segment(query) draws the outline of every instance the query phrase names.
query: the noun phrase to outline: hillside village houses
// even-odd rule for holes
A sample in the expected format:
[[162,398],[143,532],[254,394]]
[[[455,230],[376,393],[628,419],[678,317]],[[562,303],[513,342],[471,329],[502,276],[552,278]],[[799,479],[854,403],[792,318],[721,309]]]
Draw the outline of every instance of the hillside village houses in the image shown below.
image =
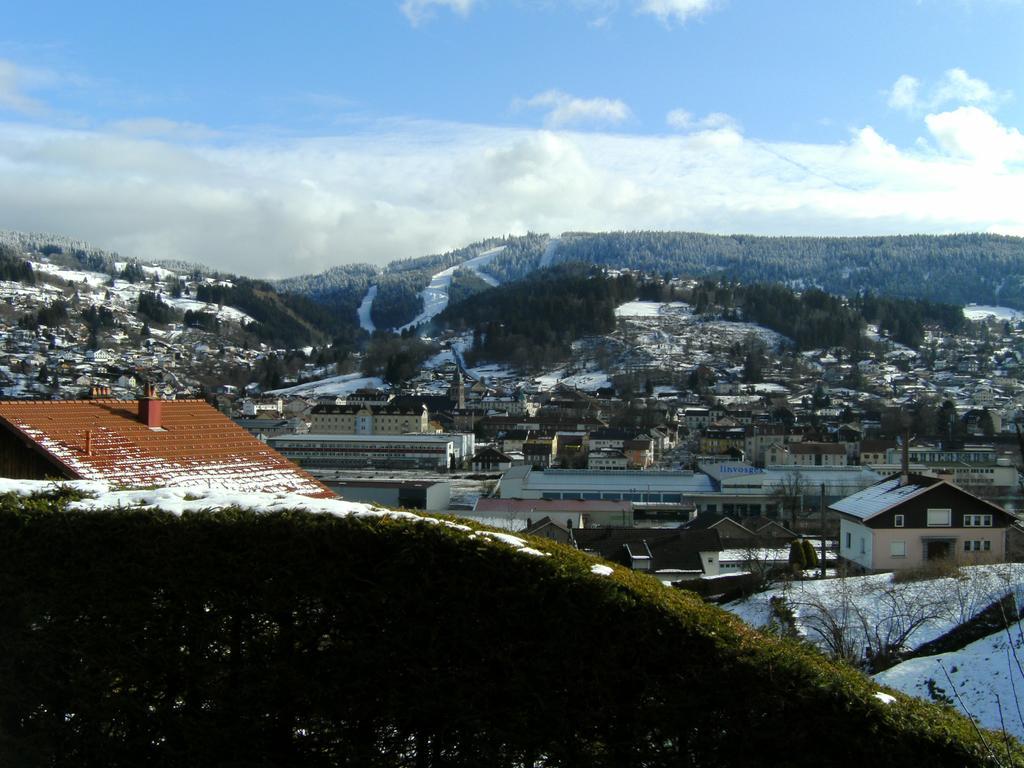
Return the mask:
[[[768,358],[760,383],[744,382],[742,366],[705,354],[699,363],[673,371],[639,368],[626,385],[613,376],[588,389],[507,375],[486,379],[451,361],[423,370],[400,388],[366,385],[331,395],[299,384],[339,373],[334,365],[317,366],[296,350],[241,345],[215,333],[177,323],[149,328],[135,313],[130,300],[140,290],[115,279],[105,300],[117,319],[116,327],[103,327],[91,338],[86,326],[19,328],[17,318],[32,310],[57,286],[0,283],[0,388],[4,397],[20,400],[79,400],[99,386],[104,399],[134,401],[145,384],[165,402],[205,399],[263,445],[288,440],[295,459],[317,473],[425,466],[432,472],[479,472],[490,476],[495,497],[632,502],[635,523],[650,524],[713,512],[738,520],[764,518],[801,528],[814,525],[823,486],[833,525],[840,525],[837,503],[902,469],[896,438],[907,428],[893,414],[910,418],[909,472],[935,477],[1010,511],[1020,509],[1019,451],[1014,421],[1024,412],[1024,322],[988,322],[976,334],[952,335],[929,330],[918,352],[891,344],[854,359],[838,350],[817,350]],[[255,371],[286,358],[295,359],[272,390],[255,382]],[[210,304],[207,313],[226,311]]]

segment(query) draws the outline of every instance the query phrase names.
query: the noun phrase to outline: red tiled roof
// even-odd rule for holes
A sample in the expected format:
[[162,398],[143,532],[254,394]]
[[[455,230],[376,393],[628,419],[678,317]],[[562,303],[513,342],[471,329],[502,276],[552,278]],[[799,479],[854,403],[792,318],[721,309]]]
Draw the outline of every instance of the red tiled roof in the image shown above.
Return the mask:
[[202,400],[160,400],[161,428],[149,428],[139,417],[139,401],[101,399],[77,401],[0,401],[0,424],[31,442],[65,468],[72,478],[103,480],[125,487],[192,487],[244,492],[291,492],[316,497],[334,497],[326,487]]

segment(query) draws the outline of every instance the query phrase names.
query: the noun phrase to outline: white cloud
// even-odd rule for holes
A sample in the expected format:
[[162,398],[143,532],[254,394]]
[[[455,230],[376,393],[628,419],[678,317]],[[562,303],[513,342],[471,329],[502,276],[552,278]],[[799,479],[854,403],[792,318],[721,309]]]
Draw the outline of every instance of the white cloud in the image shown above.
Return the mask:
[[920,81],[915,77],[904,74],[897,79],[889,92],[888,105],[894,109],[909,110],[915,109],[918,103],[920,86]]
[[9,110],[23,115],[36,116],[44,114],[47,110],[43,103],[27,95],[26,91],[49,84],[53,79],[50,73],[43,70],[28,68],[17,65],[8,60],[0,59],[0,110]]
[[204,125],[190,122],[182,122],[156,117],[151,117],[118,121],[110,125],[115,131],[133,136],[144,137],[156,137],[170,139],[179,139],[185,141],[201,141],[215,138],[221,134]]
[[666,123],[672,129],[680,131],[701,131],[722,130],[739,131],[739,125],[735,119],[726,113],[717,112],[711,113],[701,118],[696,118],[689,112],[683,109],[674,109],[666,114]]
[[974,106],[969,106],[938,114],[929,114],[925,119],[926,126],[940,147],[953,157],[958,157],[984,167],[997,169],[1013,163],[1024,163],[1024,136],[1017,129],[1004,127],[990,114]]
[[343,262],[388,260],[437,252],[496,234],[576,230],[663,229],[772,234],[867,234],[971,231],[1024,232],[1024,141],[1020,132],[973,106],[927,116],[929,143],[900,148],[868,126],[844,141],[827,144],[762,141],[727,128],[693,130],[694,117],[679,135],[639,136],[620,133],[515,129],[399,120],[366,124],[350,134],[317,139],[241,138],[232,132],[209,144],[185,142],[172,131],[143,138],[116,130],[72,131],[0,122],[0,227],[72,235],[126,255],[193,260],[252,276],[281,276],[321,270]]
[[687,21],[691,18],[709,11],[717,4],[714,0],[639,0],[637,12],[651,14],[659,18],[662,22],[667,23],[674,21],[681,24]]
[[589,123],[615,124],[623,122],[631,117],[631,111],[623,101],[599,97],[587,99],[577,97],[552,89],[539,94],[528,100],[516,102],[513,106],[548,110],[545,119],[546,126],[554,128]]
[[435,9],[439,7],[449,9],[463,16],[467,15],[477,0],[404,0],[399,6],[401,11],[407,18],[411,24],[415,26],[432,17]]
[[931,87],[926,94],[922,94],[921,82],[917,78],[907,74],[901,75],[887,92],[889,106],[910,113],[921,113],[951,104],[960,105],[995,105],[1009,95],[996,93],[984,80],[972,77],[962,68],[954,68],[946,71],[940,80]]
[[970,77],[964,69],[954,68],[947,71],[942,79],[938,84],[933,95],[933,101],[937,106],[948,103],[971,104],[989,104],[996,100],[996,94],[984,80]]

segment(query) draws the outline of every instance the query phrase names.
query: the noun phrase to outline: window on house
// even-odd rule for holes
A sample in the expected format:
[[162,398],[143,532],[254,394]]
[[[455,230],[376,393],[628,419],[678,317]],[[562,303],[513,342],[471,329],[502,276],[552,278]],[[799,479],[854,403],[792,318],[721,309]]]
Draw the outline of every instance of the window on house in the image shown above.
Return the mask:
[[992,527],[992,515],[969,514],[964,516],[964,527]]
[[848,532],[846,534],[845,548],[850,549],[852,546],[852,533]]
[[894,527],[899,528],[904,527],[904,514],[896,514],[894,517]]
[[927,509],[927,527],[949,527],[951,524],[951,509]]
[[866,554],[866,540],[863,536],[860,539],[860,554]]
[[890,544],[890,553],[892,557],[906,557],[906,546],[904,541],[892,541]]
[[991,551],[991,541],[987,540],[983,540],[983,550],[986,551]]

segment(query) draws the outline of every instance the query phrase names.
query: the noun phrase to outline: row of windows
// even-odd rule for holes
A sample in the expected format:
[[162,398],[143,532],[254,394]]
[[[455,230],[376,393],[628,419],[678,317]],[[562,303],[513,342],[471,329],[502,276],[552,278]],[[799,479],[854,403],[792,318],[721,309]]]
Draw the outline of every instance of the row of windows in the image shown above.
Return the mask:
[[[951,527],[951,509],[927,509],[927,527]],[[991,527],[993,523],[993,516],[989,514],[964,514],[963,519],[963,527]],[[894,528],[901,528],[905,526],[905,516],[901,514],[894,514]]]
[[653,493],[627,492],[623,493],[613,492],[542,492],[542,498],[546,500],[597,500],[630,501],[657,503],[682,503],[684,495],[676,493]]
[[[991,551],[991,541],[987,540],[965,540],[963,548],[965,552],[978,551]],[[892,541],[890,544],[890,555],[893,557],[906,557],[906,543],[903,541]]]
[[968,514],[964,516],[964,527],[992,527],[992,515],[988,514]]

